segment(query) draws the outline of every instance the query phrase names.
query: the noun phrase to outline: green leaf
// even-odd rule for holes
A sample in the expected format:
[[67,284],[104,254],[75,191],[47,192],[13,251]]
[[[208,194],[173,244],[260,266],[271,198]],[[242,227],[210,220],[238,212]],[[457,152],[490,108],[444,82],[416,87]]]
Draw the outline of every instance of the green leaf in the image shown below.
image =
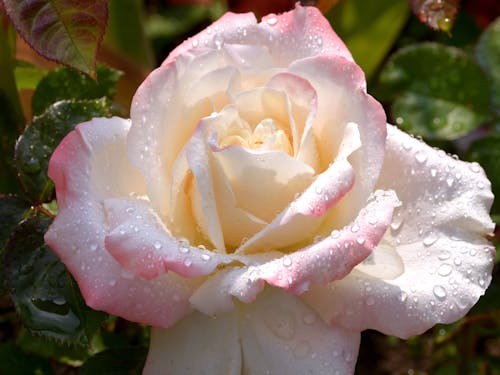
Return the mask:
[[433,43],[423,43],[404,48],[392,55],[380,74],[378,90],[379,98],[393,102],[391,109],[392,118],[403,129],[432,140],[452,140],[469,133],[489,118],[489,99],[487,90],[488,82],[480,67],[462,50]]
[[35,203],[47,202],[51,200],[53,188],[53,183],[47,176],[47,170],[50,157],[62,138],[78,124],[96,117],[109,117],[113,114],[109,101],[104,98],[95,100],[83,100],[59,101],[49,107],[42,115],[35,117],[24,133],[19,139],[16,146],[15,161],[19,179],[27,197]]
[[153,67],[153,55],[151,45],[145,34],[144,23],[143,1],[139,0],[109,0],[109,20],[104,41],[105,45],[110,47],[114,50],[127,57],[149,70]]
[[500,16],[483,32],[476,47],[475,54],[476,59],[485,72],[490,82],[491,98],[492,107],[496,114],[500,116]]
[[82,346],[88,346],[93,336],[105,317],[103,313],[92,310],[86,306],[76,284],[60,260],[44,242],[43,236],[52,220],[36,216],[31,216],[20,224],[7,243],[5,255],[5,278],[10,291],[12,300],[25,327],[32,333],[70,344]]
[[19,90],[24,89],[30,90],[34,90],[40,81],[47,73],[47,71],[26,61],[17,61],[14,72],[15,74],[16,85]]
[[107,20],[107,1],[82,0],[3,0],[5,10],[18,32],[28,43],[31,47],[46,58],[59,62],[93,76],[95,75],[96,55],[104,34]]
[[85,348],[81,346],[69,345],[65,342],[61,343],[48,337],[30,334],[26,329],[21,329],[16,340],[18,346],[27,353],[32,353],[42,358],[55,359],[59,362],[77,366],[79,366],[92,355],[91,351],[93,350],[92,346],[88,348]]
[[105,375],[140,375],[144,366],[147,353],[147,349],[142,347],[126,347],[124,348],[112,348],[99,353],[85,362],[85,364],[80,368],[79,375],[92,375],[96,374]]
[[484,169],[488,177],[492,184],[492,190],[496,198],[494,201],[492,209],[492,213],[497,215],[500,214],[500,194],[500,134],[494,134],[477,140],[471,144],[466,157],[469,160],[478,162]]
[[[30,209],[30,205],[23,199],[16,196],[0,196],[0,264],[2,263],[4,248],[10,235],[14,230],[18,224],[20,222]],[[5,290],[3,276],[3,272],[0,272],[0,296],[4,296]]]
[[13,343],[8,342],[0,343],[0,366],[1,374],[18,375],[46,375],[53,374],[49,362],[33,355],[29,355],[24,352],[17,346]]
[[111,100],[114,96],[116,92],[116,84],[123,72],[103,66],[97,66],[97,82],[85,75],[65,67],[57,68],[46,75],[37,86],[32,98],[32,108],[34,116],[42,113],[52,104],[60,100],[79,99],[97,99],[105,97]]
[[0,196],[0,252],[4,248],[9,236],[30,209],[30,204],[23,199],[17,196],[9,195],[11,196]]
[[357,63],[361,66],[368,80],[374,74],[389,51],[398,36],[410,13],[410,9],[406,1],[382,0],[373,1],[359,0],[340,1],[326,16],[333,28],[346,44]]

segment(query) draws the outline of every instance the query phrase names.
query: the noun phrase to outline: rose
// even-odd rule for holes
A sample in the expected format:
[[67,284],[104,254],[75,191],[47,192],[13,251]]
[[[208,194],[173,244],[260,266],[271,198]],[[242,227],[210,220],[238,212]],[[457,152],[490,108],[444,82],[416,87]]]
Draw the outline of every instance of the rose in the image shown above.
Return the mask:
[[88,305],[131,320],[169,329],[154,328],[145,373],[272,374],[304,373],[353,373],[361,331],[368,328],[405,338],[422,332],[437,323],[449,323],[464,315],[489,285],[494,249],[484,237],[494,229],[488,214],[492,199],[489,183],[479,165],[461,162],[386,124],[382,106],[366,93],[363,73],[316,8],[299,7],[280,16],[269,15],[258,25],[252,14],[228,14],[196,36],[177,47],[139,88],[132,103],[131,120],[98,118],[80,125],[63,140],[50,160],[49,173],[56,185],[59,213],[45,238],[76,278]]

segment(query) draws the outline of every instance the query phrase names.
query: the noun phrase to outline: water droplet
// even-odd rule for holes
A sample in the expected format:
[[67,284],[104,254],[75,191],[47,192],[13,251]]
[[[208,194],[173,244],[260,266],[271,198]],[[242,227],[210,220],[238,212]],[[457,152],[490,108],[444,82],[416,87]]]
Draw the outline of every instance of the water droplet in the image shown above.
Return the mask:
[[361,237],[357,237],[356,241],[359,245],[363,245],[365,241],[365,238]]
[[424,238],[423,240],[423,244],[426,246],[430,246],[435,243],[438,239],[437,234],[436,236],[433,232],[429,232]]
[[211,259],[210,255],[206,254],[202,254],[201,257],[202,260],[205,261],[209,261]]
[[451,177],[450,177],[446,179],[446,182],[449,187],[452,187],[454,183],[454,179]]
[[192,45],[195,49],[197,47],[199,42],[198,41],[197,39],[193,39],[192,44]]
[[437,285],[433,288],[433,292],[436,297],[442,300],[443,299],[445,298],[447,294],[446,291],[443,286],[439,285]]
[[153,247],[157,250],[160,250],[162,248],[162,244],[158,241],[155,241],[153,246],[155,246]]
[[458,257],[457,256],[454,260],[454,264],[457,266],[460,266],[462,263],[462,259]]
[[340,237],[340,231],[338,230],[333,230],[331,233],[331,237],[335,239]]
[[219,33],[214,36],[214,41],[216,49],[221,49],[224,43],[224,38],[222,34]]
[[282,258],[282,262],[285,267],[290,267],[292,264],[292,259],[287,255],[286,255]]
[[303,320],[306,325],[310,325],[314,323],[316,321],[316,317],[315,314],[311,313],[307,313],[309,314],[304,315]]
[[415,153],[415,158],[417,161],[418,162],[422,164],[427,160],[427,154],[424,150],[420,150]]
[[438,269],[438,274],[442,276],[446,276],[450,275],[453,269],[453,268],[450,264],[444,263]]
[[373,296],[369,296],[366,300],[366,305],[371,306],[373,306],[375,304],[375,300]]
[[90,251],[96,251],[98,247],[98,245],[94,243],[93,242],[90,246]]
[[181,245],[178,250],[179,250],[179,252],[183,254],[187,254],[189,252],[189,248],[187,246],[183,245]]
[[277,18],[275,17],[271,17],[267,18],[266,22],[271,26],[273,26],[277,24]]
[[264,320],[269,329],[279,338],[289,340],[293,338],[295,334],[295,320],[293,316],[288,311],[283,310],[278,312],[273,311],[265,315]]
[[359,231],[360,228],[359,225],[355,224],[354,223],[351,227],[351,232],[355,233]]
[[406,292],[402,291],[399,296],[399,298],[401,302],[405,302],[406,301],[408,296]]
[[184,260],[184,264],[186,267],[190,267],[192,265],[192,261],[191,258],[187,258]]
[[474,162],[470,164],[470,170],[475,173],[479,173],[480,172],[480,168],[478,164],[475,162]]
[[435,168],[431,168],[430,171],[432,177],[436,177],[437,173],[437,170]]
[[445,250],[446,251],[442,251],[438,256],[438,259],[443,260],[445,260],[449,259],[451,255],[450,252]]

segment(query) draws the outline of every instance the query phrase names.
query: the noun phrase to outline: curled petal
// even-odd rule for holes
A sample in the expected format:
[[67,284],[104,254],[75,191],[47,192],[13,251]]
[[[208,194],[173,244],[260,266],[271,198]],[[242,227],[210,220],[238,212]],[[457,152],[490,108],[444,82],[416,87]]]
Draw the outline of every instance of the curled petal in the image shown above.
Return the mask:
[[295,294],[300,294],[308,290],[310,285],[319,283],[324,284],[334,280],[339,280],[345,277],[358,264],[368,257],[377,246],[390,224],[394,208],[398,206],[399,202],[395,194],[391,191],[387,192],[377,191],[372,199],[360,213],[353,224],[338,231],[332,232],[332,235],[309,247],[285,256],[281,259],[265,264],[259,269],[260,277],[269,283]]
[[192,246],[171,236],[159,217],[155,213],[148,201],[139,199],[111,199],[104,202],[110,230],[105,239],[106,248],[120,264],[130,272],[142,278],[151,279],[170,270],[182,276],[191,278],[210,274],[220,263],[229,263],[230,259],[218,253]]
[[[385,160],[378,186],[385,189],[394,189],[402,203],[394,214],[390,229],[384,237],[383,242],[390,245],[401,263],[403,271],[393,275],[383,275],[363,267],[353,272],[344,279],[325,286],[316,286],[302,296],[327,320],[355,330],[374,329],[404,338],[421,333],[437,323],[450,323],[464,316],[484,292],[490,282],[494,255],[494,249],[484,237],[495,228],[488,214],[493,198],[489,183],[480,167],[476,164],[462,162],[430,147],[389,125]],[[399,178],[394,179],[394,171],[399,171]]]

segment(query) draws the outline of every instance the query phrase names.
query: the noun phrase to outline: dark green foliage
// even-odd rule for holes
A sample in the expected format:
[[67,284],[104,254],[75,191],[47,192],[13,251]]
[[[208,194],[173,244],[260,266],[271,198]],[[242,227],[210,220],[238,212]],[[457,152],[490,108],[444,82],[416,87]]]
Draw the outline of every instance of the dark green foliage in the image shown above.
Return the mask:
[[53,188],[53,184],[47,175],[48,162],[53,152],[64,136],[72,130],[78,124],[96,117],[110,117],[112,112],[110,103],[106,98],[91,100],[69,100],[57,102],[49,107],[42,115],[35,117],[17,143],[15,155],[15,161],[19,180],[27,197],[33,202],[39,203],[51,200]]
[[487,79],[478,65],[462,50],[433,43],[422,43],[401,49],[390,58],[380,75],[379,82],[379,93],[382,100],[392,101],[391,112],[392,118],[401,128],[428,139],[453,140],[467,134],[489,119],[489,98],[488,91],[483,89],[489,85]]
[[84,74],[65,67],[59,67],[47,74],[38,84],[32,98],[32,110],[34,115],[40,115],[52,104],[60,100],[79,99],[98,99],[104,97],[112,99],[116,92],[116,85],[118,80],[122,74],[120,71],[102,66],[97,66],[97,78],[94,80]]
[[103,313],[97,312],[87,307],[84,302],[76,284],[60,260],[44,242],[43,235],[52,220],[35,215],[28,218],[19,225],[8,241],[5,252],[5,279],[15,306],[23,324],[30,332],[73,345],[88,346],[93,336],[105,317]]

